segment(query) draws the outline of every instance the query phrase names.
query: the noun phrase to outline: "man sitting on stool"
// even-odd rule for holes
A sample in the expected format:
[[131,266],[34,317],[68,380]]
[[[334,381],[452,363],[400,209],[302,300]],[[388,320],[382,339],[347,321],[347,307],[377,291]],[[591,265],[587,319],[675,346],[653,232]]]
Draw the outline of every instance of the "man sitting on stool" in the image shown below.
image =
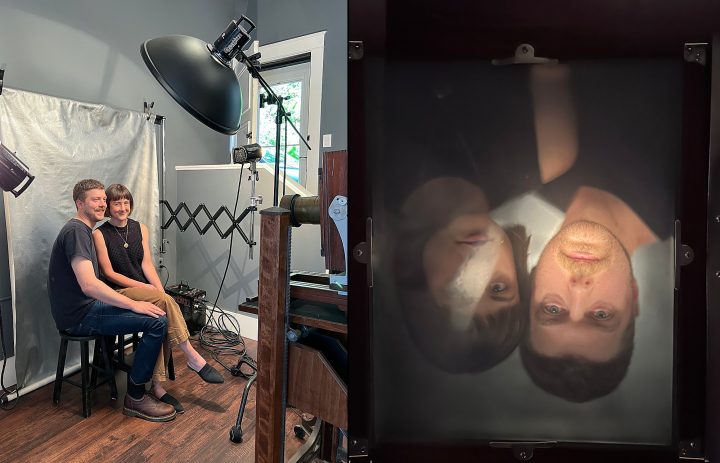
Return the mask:
[[74,335],[122,335],[139,332],[144,332],[135,354],[133,366],[127,377],[127,393],[124,400],[123,414],[153,421],[168,421],[175,418],[176,412],[173,406],[162,402],[145,393],[145,384],[150,381],[157,357],[167,332],[167,319],[163,310],[148,302],[134,301],[114,291],[99,279],[98,261],[92,237],[92,227],[103,219],[106,208],[106,196],[103,184],[96,180],[86,179],[77,183],[72,191],[77,211],[76,216],[63,226],[53,246],[49,266],[48,285],[52,314],[59,330],[64,330]]

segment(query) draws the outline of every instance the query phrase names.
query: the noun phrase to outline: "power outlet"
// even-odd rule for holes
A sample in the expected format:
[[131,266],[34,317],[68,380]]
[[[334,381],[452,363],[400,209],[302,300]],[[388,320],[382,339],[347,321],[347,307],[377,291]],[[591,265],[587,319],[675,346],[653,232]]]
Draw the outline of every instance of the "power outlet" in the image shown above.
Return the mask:
[[162,257],[158,257],[158,265],[163,265],[164,261],[164,258]]
[[322,144],[324,148],[328,148],[332,146],[332,134],[323,134],[322,139]]

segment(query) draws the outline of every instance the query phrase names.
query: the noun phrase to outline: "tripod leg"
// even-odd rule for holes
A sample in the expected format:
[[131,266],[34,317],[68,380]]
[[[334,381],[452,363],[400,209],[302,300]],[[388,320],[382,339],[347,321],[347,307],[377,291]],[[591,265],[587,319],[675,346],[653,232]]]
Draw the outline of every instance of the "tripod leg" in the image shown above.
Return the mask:
[[231,428],[230,433],[230,440],[235,443],[239,443],[242,442],[242,431],[241,426],[243,417],[247,402],[249,391],[252,386],[257,378],[257,372],[251,376],[246,385],[244,389],[241,404],[238,413],[235,425]]

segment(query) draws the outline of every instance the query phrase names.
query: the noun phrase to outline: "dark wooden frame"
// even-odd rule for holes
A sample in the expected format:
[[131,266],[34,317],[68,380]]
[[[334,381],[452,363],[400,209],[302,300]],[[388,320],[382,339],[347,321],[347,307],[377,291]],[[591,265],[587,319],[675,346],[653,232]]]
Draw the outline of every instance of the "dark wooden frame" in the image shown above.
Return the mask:
[[[367,167],[368,159],[366,130],[367,78],[370,68],[391,54],[394,58],[442,55],[449,60],[455,57],[485,59],[511,55],[515,45],[528,42],[556,58],[613,58],[682,57],[684,43],[709,42],[708,65],[686,64],[683,127],[683,156],[678,217],[682,224],[682,242],[695,250],[695,261],[680,269],[676,311],[675,442],[669,447],[579,445],[536,450],[533,462],[600,461],[678,461],[680,455],[702,454],[712,462],[720,458],[720,321],[720,205],[720,40],[712,35],[720,30],[720,3],[709,0],[678,2],[667,0],[641,4],[626,0],[590,0],[582,2],[520,0],[512,2],[435,2],[420,0],[411,6],[383,0],[349,0],[349,24],[350,56],[362,49],[362,58],[348,61],[349,150],[349,200],[353,206],[349,222],[349,249],[369,241],[367,221],[372,215]],[[442,461],[517,461],[506,449],[492,449],[480,442],[439,445],[376,445],[373,434],[372,313],[372,289],[366,265],[354,259],[349,262],[350,288],[348,307],[349,339],[349,452],[354,461]],[[693,439],[702,446],[689,446]]]
[[347,332],[346,326],[301,316],[291,316],[288,309],[290,286],[289,258],[290,254],[290,210],[274,207],[261,211],[259,295],[257,309],[259,325],[258,333],[257,364],[255,458],[256,463],[275,463],[284,459],[285,408],[292,406],[310,414],[323,421],[320,457],[333,463],[336,459],[337,441],[335,437],[337,428],[348,428],[348,394],[346,384],[319,350],[297,343],[288,343],[287,330],[290,319],[319,328],[337,332]]
[[259,304],[262,315],[259,319],[257,357],[258,371],[256,402],[256,428],[255,461],[259,463],[277,463],[284,457],[285,411],[286,394],[284,384],[287,342],[285,337],[287,297],[288,297],[289,233],[290,216],[289,211],[278,207],[261,210],[261,235],[259,289]]
[[710,126],[708,218],[707,237],[708,248],[707,253],[707,345],[707,389],[705,434],[706,442],[705,456],[710,461],[720,461],[720,410],[720,338],[720,259],[720,34],[713,37],[712,56],[712,68]]

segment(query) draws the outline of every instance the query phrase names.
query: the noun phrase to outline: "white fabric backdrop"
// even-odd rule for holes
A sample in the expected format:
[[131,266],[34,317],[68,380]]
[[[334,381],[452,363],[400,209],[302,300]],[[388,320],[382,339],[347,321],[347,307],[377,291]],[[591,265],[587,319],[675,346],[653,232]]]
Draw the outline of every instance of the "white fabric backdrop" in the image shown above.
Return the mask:
[[[113,183],[123,183],[133,192],[135,209],[132,216],[147,225],[151,231],[159,229],[158,169],[156,155],[156,140],[153,120],[147,120],[143,113],[116,109],[102,105],[84,103],[6,88],[0,98],[0,141],[26,163],[36,178],[30,187],[17,199],[5,192],[4,196],[15,328],[16,369],[18,386],[31,388],[55,374],[59,338],[50,311],[47,289],[47,277],[49,258],[53,243],[60,229],[76,212],[72,197],[72,189],[76,182],[85,178],[96,178],[107,186]],[[66,367],[77,363],[79,356],[77,346],[69,352]],[[157,248],[157,237],[151,233],[151,247],[154,255]]]

